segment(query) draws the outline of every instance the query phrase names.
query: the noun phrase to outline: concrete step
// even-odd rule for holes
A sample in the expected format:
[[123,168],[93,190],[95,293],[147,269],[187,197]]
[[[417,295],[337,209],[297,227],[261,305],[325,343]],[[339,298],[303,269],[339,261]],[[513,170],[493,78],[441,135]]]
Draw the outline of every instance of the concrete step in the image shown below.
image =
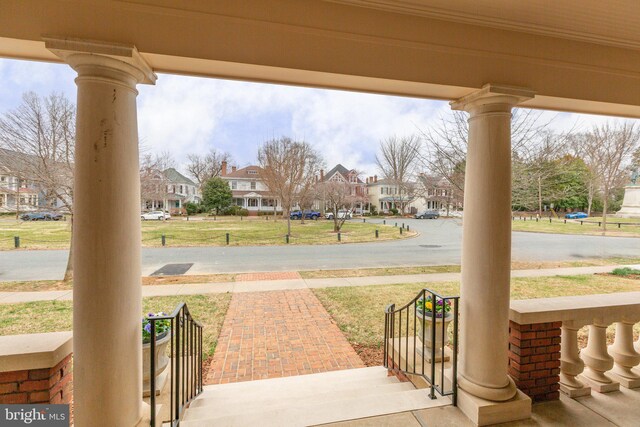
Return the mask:
[[184,420],[206,418],[210,414],[214,414],[218,417],[243,414],[247,412],[247,408],[261,408],[270,410],[285,409],[293,404],[297,406],[313,405],[314,403],[380,395],[388,395],[394,393],[415,390],[414,386],[409,381],[362,387],[353,386],[348,388],[339,388],[318,393],[311,390],[303,395],[297,393],[286,396],[271,396],[263,399],[255,400],[248,398],[232,400],[203,399],[194,401],[185,415]]
[[197,397],[195,401],[191,404],[191,407],[205,406],[219,402],[223,404],[238,402],[263,402],[291,398],[300,398],[313,395],[340,390],[354,390],[370,388],[383,385],[396,384],[400,383],[396,377],[378,376],[371,378],[356,379],[349,381],[333,382],[329,380],[323,382],[317,381],[307,384],[302,383],[290,385],[283,382],[271,382],[271,386],[267,392],[261,387],[251,387],[256,382],[245,382],[246,386],[242,388],[236,388],[232,390],[226,390],[223,386],[219,389],[214,389],[208,390]]
[[449,405],[451,401],[447,398],[429,399],[427,390],[409,390],[382,394],[362,396],[345,399],[309,402],[299,404],[295,398],[290,399],[285,406],[274,408],[264,408],[250,404],[246,405],[244,413],[225,416],[219,416],[214,412],[203,411],[191,416],[191,409],[187,410],[184,421],[180,422],[182,427],[226,426],[231,427],[259,426],[264,427],[300,427],[349,420]]
[[260,380],[205,386],[203,392],[200,397],[224,396],[228,393],[241,393],[251,389],[257,393],[271,393],[274,389],[302,387],[306,388],[321,384],[329,383],[334,385],[342,383],[374,378],[383,378],[387,376],[387,369],[381,366],[373,367],[343,370],[333,371],[315,374],[301,375]]

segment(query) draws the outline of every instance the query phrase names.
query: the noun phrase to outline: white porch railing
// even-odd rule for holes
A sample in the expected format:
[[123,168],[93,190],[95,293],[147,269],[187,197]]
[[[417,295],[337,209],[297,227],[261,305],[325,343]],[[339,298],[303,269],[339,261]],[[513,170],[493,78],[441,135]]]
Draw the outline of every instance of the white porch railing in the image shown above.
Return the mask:
[[[640,321],[640,292],[620,293],[511,301],[510,321],[522,325],[531,325],[552,322],[561,322],[560,390],[572,398],[590,394],[592,390],[602,393],[618,390],[620,386],[628,388],[640,388],[640,341],[634,341],[633,326]],[[588,327],[588,339],[586,347],[579,349],[578,332],[584,326]],[[607,330],[612,324],[614,328],[614,339],[611,345],[607,345]]]

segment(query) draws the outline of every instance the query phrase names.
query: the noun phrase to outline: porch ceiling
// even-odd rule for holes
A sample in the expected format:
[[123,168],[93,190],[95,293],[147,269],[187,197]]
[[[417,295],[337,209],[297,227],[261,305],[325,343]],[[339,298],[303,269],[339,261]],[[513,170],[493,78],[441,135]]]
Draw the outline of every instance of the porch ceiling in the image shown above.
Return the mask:
[[134,44],[156,71],[363,91],[451,100],[466,95],[489,82],[530,88],[539,94],[524,105],[539,108],[640,117],[640,4],[635,0],[582,0],[513,2],[508,0],[296,0],[225,2],[165,0],[55,0],[44,2],[36,0],[3,0],[0,6],[0,56],[50,61],[59,60],[43,47],[42,37],[48,35]]

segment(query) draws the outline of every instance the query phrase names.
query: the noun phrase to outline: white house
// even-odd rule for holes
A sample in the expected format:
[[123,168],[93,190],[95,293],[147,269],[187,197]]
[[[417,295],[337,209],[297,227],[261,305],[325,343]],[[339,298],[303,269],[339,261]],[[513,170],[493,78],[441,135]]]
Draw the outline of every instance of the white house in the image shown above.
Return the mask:
[[161,172],[152,172],[148,178],[142,177],[143,202],[142,205],[142,210],[154,210],[158,209],[168,211],[172,214],[182,214],[186,213],[184,204],[189,202],[198,203],[202,200],[197,184],[173,168],[169,168]]
[[262,168],[256,165],[252,165],[238,169],[234,165],[231,169],[231,173],[227,171],[227,162],[222,162],[221,178],[227,181],[232,191],[233,201],[233,205],[239,206],[248,210],[250,215],[258,215],[259,212],[273,213],[275,208],[276,213],[282,211],[281,202],[270,191],[268,187],[261,177]]

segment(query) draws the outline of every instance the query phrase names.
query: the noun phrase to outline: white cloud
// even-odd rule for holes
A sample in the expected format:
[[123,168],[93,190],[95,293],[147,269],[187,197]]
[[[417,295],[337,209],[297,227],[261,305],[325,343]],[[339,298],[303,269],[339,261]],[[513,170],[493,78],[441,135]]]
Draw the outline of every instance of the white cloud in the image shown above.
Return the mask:
[[[145,147],[155,152],[171,151],[179,163],[185,163],[187,153],[205,153],[212,146],[230,152],[241,166],[255,162],[258,147],[264,140],[285,135],[310,142],[324,155],[328,169],[341,162],[346,167],[359,169],[368,175],[375,173],[375,154],[380,140],[392,135],[400,136],[415,133],[430,126],[442,115],[451,112],[446,102],[360,93],[170,75],[160,75],[156,86],[139,85],[138,109],[139,135]],[[0,113],[18,106],[22,92],[32,90],[44,95],[53,91],[64,92],[70,99],[75,100],[75,73],[68,65],[0,59],[0,80],[4,82],[0,87]],[[544,117],[554,117],[551,127],[558,130],[586,130],[594,124],[606,122],[610,117],[547,112]]]

